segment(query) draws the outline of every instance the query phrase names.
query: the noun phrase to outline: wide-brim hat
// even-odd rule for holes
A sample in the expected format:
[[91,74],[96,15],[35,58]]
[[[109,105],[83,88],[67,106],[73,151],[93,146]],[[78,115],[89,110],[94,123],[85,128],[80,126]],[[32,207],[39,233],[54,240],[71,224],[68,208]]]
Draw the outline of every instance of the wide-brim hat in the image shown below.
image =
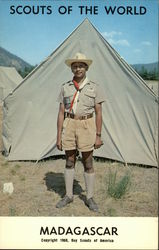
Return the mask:
[[76,62],[82,62],[88,65],[89,67],[92,63],[92,60],[85,57],[87,56],[83,54],[78,52],[79,53],[76,53],[74,57],[70,59],[65,60],[65,64],[70,67],[72,66],[70,65]]

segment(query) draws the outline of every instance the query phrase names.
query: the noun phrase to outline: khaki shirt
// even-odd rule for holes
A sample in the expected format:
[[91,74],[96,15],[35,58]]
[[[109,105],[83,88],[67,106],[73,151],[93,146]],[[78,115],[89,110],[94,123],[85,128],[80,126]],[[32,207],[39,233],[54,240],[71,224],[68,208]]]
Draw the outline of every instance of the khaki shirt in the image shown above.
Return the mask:
[[[77,101],[77,106],[75,114],[78,115],[85,115],[93,113],[95,109],[95,104],[104,102],[105,100],[103,96],[102,92],[100,89],[99,84],[96,83],[91,81],[87,78],[87,81],[83,88],[79,91],[79,93]],[[59,95],[57,100],[59,103],[63,103],[65,107],[65,112],[69,112],[69,107],[70,109],[71,102],[76,91],[74,84],[72,81],[68,81],[62,85],[60,94]],[[70,112],[73,113],[73,110]]]

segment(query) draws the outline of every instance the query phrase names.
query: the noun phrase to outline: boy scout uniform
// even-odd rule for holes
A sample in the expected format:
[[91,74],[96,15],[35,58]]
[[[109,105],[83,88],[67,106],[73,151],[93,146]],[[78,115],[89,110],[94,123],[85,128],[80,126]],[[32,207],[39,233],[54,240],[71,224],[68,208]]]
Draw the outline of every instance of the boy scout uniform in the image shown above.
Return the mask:
[[[63,124],[62,139],[62,148],[65,150],[70,150],[77,149],[81,152],[93,151],[96,137],[96,129],[95,120],[93,116],[95,109],[95,104],[103,102],[104,100],[102,93],[97,83],[91,81],[86,77],[84,81],[84,86],[78,90],[78,96],[74,102],[72,110],[70,111],[71,102],[76,91],[73,81],[69,81],[63,84],[61,90],[60,94],[58,98],[58,102],[63,103],[65,107],[65,119]],[[75,105],[76,109],[73,109]]]
[[[58,102],[64,104],[65,109],[63,126],[62,133],[62,148],[65,150],[78,150],[81,152],[89,152],[93,150],[96,139],[96,129],[95,116],[93,117],[95,110],[95,106],[96,104],[104,102],[104,98],[98,84],[91,81],[86,77],[79,85],[74,79],[63,84],[61,90],[60,94],[58,98]],[[65,197],[56,204],[57,209],[65,206],[73,201],[73,185],[75,169],[71,167],[65,167],[64,175],[65,183],[66,193]],[[94,211],[98,211],[98,207],[93,198],[94,191],[95,173],[93,172],[88,172],[84,171],[84,176],[86,188],[86,199],[85,203],[89,208],[89,209]],[[84,63],[89,67],[93,61],[91,59],[87,59],[85,55],[78,52],[72,59],[68,59],[64,62],[71,68],[72,63],[76,62],[80,62]]]

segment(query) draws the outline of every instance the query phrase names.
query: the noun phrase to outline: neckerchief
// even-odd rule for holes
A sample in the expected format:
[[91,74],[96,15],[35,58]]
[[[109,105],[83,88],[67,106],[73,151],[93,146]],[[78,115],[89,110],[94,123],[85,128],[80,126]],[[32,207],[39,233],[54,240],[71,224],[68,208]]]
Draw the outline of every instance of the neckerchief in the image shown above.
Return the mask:
[[73,80],[74,86],[76,89],[76,91],[71,102],[70,108],[69,111],[70,113],[73,107],[74,101],[78,91],[79,91],[79,86],[77,82],[73,79],[72,82]]
[[86,77],[83,82],[82,82],[80,86],[79,85],[73,78],[72,82],[74,83],[74,88],[75,86],[76,91],[71,102],[70,108],[69,111],[70,113],[72,109],[73,109],[74,114],[76,111],[77,104],[77,100],[79,95],[79,91],[88,83],[88,78]]

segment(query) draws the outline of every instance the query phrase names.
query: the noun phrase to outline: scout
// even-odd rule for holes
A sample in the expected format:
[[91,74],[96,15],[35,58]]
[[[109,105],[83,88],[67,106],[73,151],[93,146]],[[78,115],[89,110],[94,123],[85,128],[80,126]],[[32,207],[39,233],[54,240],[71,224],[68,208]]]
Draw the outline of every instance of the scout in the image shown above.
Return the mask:
[[103,143],[101,139],[102,119],[102,103],[104,100],[98,84],[91,81],[85,76],[93,60],[87,59],[85,55],[78,52],[72,59],[67,59],[65,62],[68,67],[70,67],[74,76],[72,80],[62,85],[60,94],[58,98],[59,106],[59,111],[57,121],[57,140],[56,145],[59,150],[65,150],[66,160],[66,164],[64,173],[66,193],[65,197],[59,201],[56,205],[57,208],[61,208],[72,202],[73,202],[73,184],[77,150],[81,152],[84,169],[84,176],[86,188],[86,198],[85,203],[91,211],[98,211],[98,207],[93,198],[94,191],[95,175],[93,165],[93,150],[100,148]]

